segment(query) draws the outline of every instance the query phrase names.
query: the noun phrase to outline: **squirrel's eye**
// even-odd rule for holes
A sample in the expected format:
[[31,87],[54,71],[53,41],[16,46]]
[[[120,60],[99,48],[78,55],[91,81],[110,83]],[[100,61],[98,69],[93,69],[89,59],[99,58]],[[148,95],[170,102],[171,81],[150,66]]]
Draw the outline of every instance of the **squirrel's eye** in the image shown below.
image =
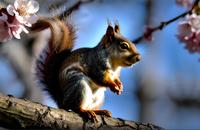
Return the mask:
[[120,48],[123,49],[128,49],[129,47],[128,43],[124,42],[121,42],[120,44]]

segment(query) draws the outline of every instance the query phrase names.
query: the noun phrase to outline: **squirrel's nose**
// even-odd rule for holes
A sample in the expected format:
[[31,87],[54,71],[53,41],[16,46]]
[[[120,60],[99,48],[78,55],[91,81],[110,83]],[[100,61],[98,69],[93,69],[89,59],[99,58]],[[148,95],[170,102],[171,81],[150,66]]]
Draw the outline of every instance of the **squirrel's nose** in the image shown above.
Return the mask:
[[135,57],[136,62],[140,61],[141,59],[141,55],[139,54],[138,53]]
[[127,60],[133,63],[139,62],[141,59],[141,55],[138,53],[136,53],[134,54],[130,56],[129,56]]

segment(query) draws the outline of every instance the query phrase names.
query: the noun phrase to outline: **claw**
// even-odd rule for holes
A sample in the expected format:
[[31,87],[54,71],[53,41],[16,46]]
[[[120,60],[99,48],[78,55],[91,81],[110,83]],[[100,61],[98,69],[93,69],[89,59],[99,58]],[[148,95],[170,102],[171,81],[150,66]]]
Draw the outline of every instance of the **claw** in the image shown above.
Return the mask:
[[93,122],[98,122],[96,114],[93,110],[85,110],[81,109],[79,112],[81,115],[87,119],[89,119]]

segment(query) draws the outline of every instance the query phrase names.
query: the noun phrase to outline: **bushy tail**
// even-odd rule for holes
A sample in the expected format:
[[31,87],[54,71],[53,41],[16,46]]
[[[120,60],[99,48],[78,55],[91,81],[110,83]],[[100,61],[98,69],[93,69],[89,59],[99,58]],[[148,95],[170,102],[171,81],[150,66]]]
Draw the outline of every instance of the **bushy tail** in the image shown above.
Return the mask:
[[47,45],[36,60],[36,78],[39,83],[43,86],[44,90],[48,91],[49,93],[59,106],[63,105],[62,104],[63,95],[59,85],[59,81],[58,77],[59,71],[60,66],[66,57],[70,54],[74,44],[75,34],[75,32],[71,24],[65,22],[57,19],[40,19],[36,24],[35,23],[31,29],[33,31],[39,31],[48,28],[50,28],[51,32],[51,37]]

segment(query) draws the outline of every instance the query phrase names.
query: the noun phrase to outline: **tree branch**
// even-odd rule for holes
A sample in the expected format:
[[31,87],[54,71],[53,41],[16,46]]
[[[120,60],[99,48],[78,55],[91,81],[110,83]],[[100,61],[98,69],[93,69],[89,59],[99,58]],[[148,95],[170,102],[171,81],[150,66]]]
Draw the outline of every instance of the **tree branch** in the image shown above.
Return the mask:
[[79,1],[69,8],[67,9],[59,15],[57,17],[60,19],[64,19],[68,16],[74,11],[79,9],[79,8],[82,4],[86,4],[95,1],[93,0],[86,0],[82,1],[84,0],[79,0]]
[[161,22],[160,25],[157,26],[152,28],[148,28],[151,30],[149,30],[146,32],[145,32],[140,36],[134,40],[132,42],[136,44],[137,44],[147,37],[148,37],[154,33],[154,32],[159,31],[166,27],[168,25],[176,21],[181,18],[185,17],[187,15],[192,13],[192,12],[198,4],[200,0],[196,0],[193,5],[191,9],[190,10],[183,13],[167,21]]
[[159,127],[151,124],[145,124],[137,122],[122,120],[124,119],[119,119],[111,118],[103,116],[97,116],[98,122],[94,123],[90,122],[92,121],[87,121],[79,116],[79,115],[73,112],[68,112],[64,110],[52,108],[42,105],[38,103],[34,103],[25,99],[18,99],[11,96],[5,96],[1,94],[0,95],[0,125],[1,127],[10,128],[40,128],[47,129],[45,128],[52,129],[65,129],[69,130],[73,129],[101,129],[99,130],[108,129],[125,129],[129,130],[134,129],[140,130],[138,129],[146,129],[161,130],[163,129]]

